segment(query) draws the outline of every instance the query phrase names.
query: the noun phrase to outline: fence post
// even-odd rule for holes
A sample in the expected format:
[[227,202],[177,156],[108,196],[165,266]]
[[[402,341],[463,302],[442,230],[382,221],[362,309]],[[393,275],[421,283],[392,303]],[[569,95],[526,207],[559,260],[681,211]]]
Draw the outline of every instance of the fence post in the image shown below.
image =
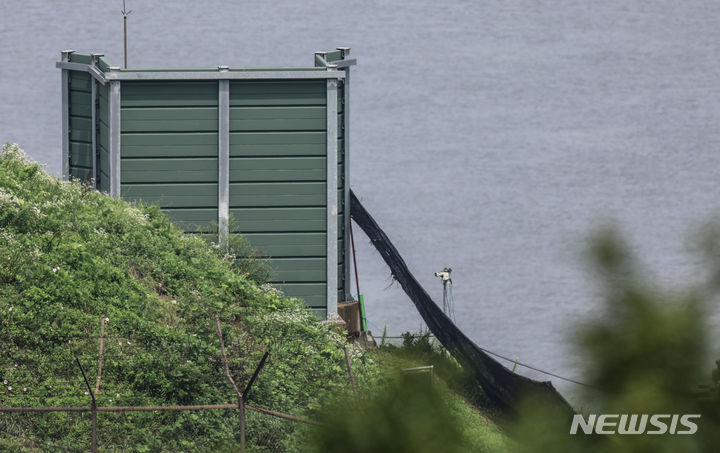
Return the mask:
[[352,370],[351,363],[347,347],[347,345],[346,344],[343,348],[346,362],[347,368],[349,375],[350,382],[352,386],[355,397],[357,398],[358,394],[355,378]]
[[91,453],[97,453],[97,406],[95,396],[86,376],[83,368],[76,354],[75,359],[77,364],[80,369],[82,375],[88,389],[88,393],[92,399],[91,409],[92,419],[92,428]]
[[226,377],[232,386],[238,398],[238,406],[240,418],[240,428],[241,448],[241,452],[245,452],[246,446],[246,438],[245,433],[246,429],[245,422],[245,403],[242,392],[238,388],[229,371],[229,366],[226,354],[219,318],[216,314],[215,318],[217,330],[220,343],[224,369]]

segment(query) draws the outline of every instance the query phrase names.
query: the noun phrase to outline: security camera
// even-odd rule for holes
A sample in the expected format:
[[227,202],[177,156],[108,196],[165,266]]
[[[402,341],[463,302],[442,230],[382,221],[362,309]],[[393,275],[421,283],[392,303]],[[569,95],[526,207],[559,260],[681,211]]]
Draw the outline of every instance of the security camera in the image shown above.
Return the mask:
[[446,281],[451,280],[450,276],[452,269],[447,267],[442,270],[444,271],[434,273],[435,277],[441,278],[442,281]]

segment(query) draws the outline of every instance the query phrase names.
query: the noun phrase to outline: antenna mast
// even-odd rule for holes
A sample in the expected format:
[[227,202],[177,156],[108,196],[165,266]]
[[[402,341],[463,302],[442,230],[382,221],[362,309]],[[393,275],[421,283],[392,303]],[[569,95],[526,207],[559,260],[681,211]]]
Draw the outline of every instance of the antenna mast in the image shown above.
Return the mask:
[[132,10],[129,11],[126,9],[125,0],[123,0],[123,8],[121,12],[123,16],[124,22],[124,68],[127,69],[127,19],[130,13],[132,13]]

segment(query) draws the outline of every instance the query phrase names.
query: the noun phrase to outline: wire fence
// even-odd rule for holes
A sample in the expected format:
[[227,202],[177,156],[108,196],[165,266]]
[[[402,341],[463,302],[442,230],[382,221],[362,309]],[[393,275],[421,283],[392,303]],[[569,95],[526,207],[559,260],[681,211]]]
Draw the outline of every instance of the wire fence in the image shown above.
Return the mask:
[[[132,413],[159,414],[205,411],[226,411],[236,414],[238,421],[237,439],[239,451],[274,452],[296,451],[296,442],[299,436],[312,427],[320,425],[319,422],[293,415],[247,404],[249,394],[270,353],[265,353],[256,367],[252,376],[244,386],[239,387],[231,374],[219,318],[215,316],[215,321],[225,377],[232,387],[237,398],[237,403],[227,403],[192,405],[131,405],[132,399],[123,398],[126,405],[99,406],[97,398],[101,384],[105,341],[115,336],[105,335],[106,317],[100,318],[100,336],[85,338],[99,340],[96,381],[92,385],[80,360],[75,354],[75,363],[82,377],[76,381],[68,380],[54,380],[55,383],[71,386],[83,385],[86,389],[84,393],[90,400],[90,406],[66,406],[47,404],[54,399],[59,399],[55,391],[49,386],[32,394],[26,394],[27,388],[15,390],[24,392],[2,396],[13,402],[13,406],[0,406],[0,433],[14,438],[31,451],[38,448],[37,434],[29,427],[67,424],[89,426],[89,432],[85,434],[88,447],[82,451],[125,451],[134,450],[133,446],[111,441],[103,442],[102,432],[98,423],[98,414],[102,413],[119,423],[130,417]],[[43,437],[42,448],[54,451],[74,451],[79,443],[77,438],[65,439],[48,439]],[[345,354],[350,380],[354,389],[355,383],[346,347]],[[167,417],[153,417],[151,423],[160,423],[154,428],[161,429],[161,424],[168,421]],[[103,419],[105,429],[113,424]]]

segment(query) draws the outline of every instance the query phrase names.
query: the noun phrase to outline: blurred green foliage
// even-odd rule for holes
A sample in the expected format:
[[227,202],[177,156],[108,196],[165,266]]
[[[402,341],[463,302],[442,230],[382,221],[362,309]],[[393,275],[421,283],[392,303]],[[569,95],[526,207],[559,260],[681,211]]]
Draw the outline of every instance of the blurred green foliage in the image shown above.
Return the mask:
[[472,452],[495,451],[499,448],[504,448],[505,438],[494,425],[449,390],[439,381],[431,382],[414,374],[396,374],[389,378],[380,386],[375,387],[372,392],[364,393],[357,399],[341,398],[327,405],[322,412],[322,421],[326,423],[310,444],[315,447],[308,451],[355,453],[394,452],[401,453]]
[[544,407],[530,403],[524,408],[513,434],[518,441],[517,450],[525,452],[551,451],[580,452],[716,452],[720,446],[717,392],[710,391],[708,316],[711,301],[717,297],[713,282],[693,285],[683,289],[668,289],[652,283],[643,275],[641,267],[629,253],[630,248],[611,230],[605,230],[595,236],[591,253],[595,273],[599,276],[604,299],[604,313],[576,328],[575,333],[579,356],[586,365],[585,380],[590,386],[581,397],[589,402],[582,411],[586,417],[591,414],[701,414],[697,433],[688,435],[666,433],[661,435],[643,434],[582,434],[570,435],[570,421],[553,417]]

